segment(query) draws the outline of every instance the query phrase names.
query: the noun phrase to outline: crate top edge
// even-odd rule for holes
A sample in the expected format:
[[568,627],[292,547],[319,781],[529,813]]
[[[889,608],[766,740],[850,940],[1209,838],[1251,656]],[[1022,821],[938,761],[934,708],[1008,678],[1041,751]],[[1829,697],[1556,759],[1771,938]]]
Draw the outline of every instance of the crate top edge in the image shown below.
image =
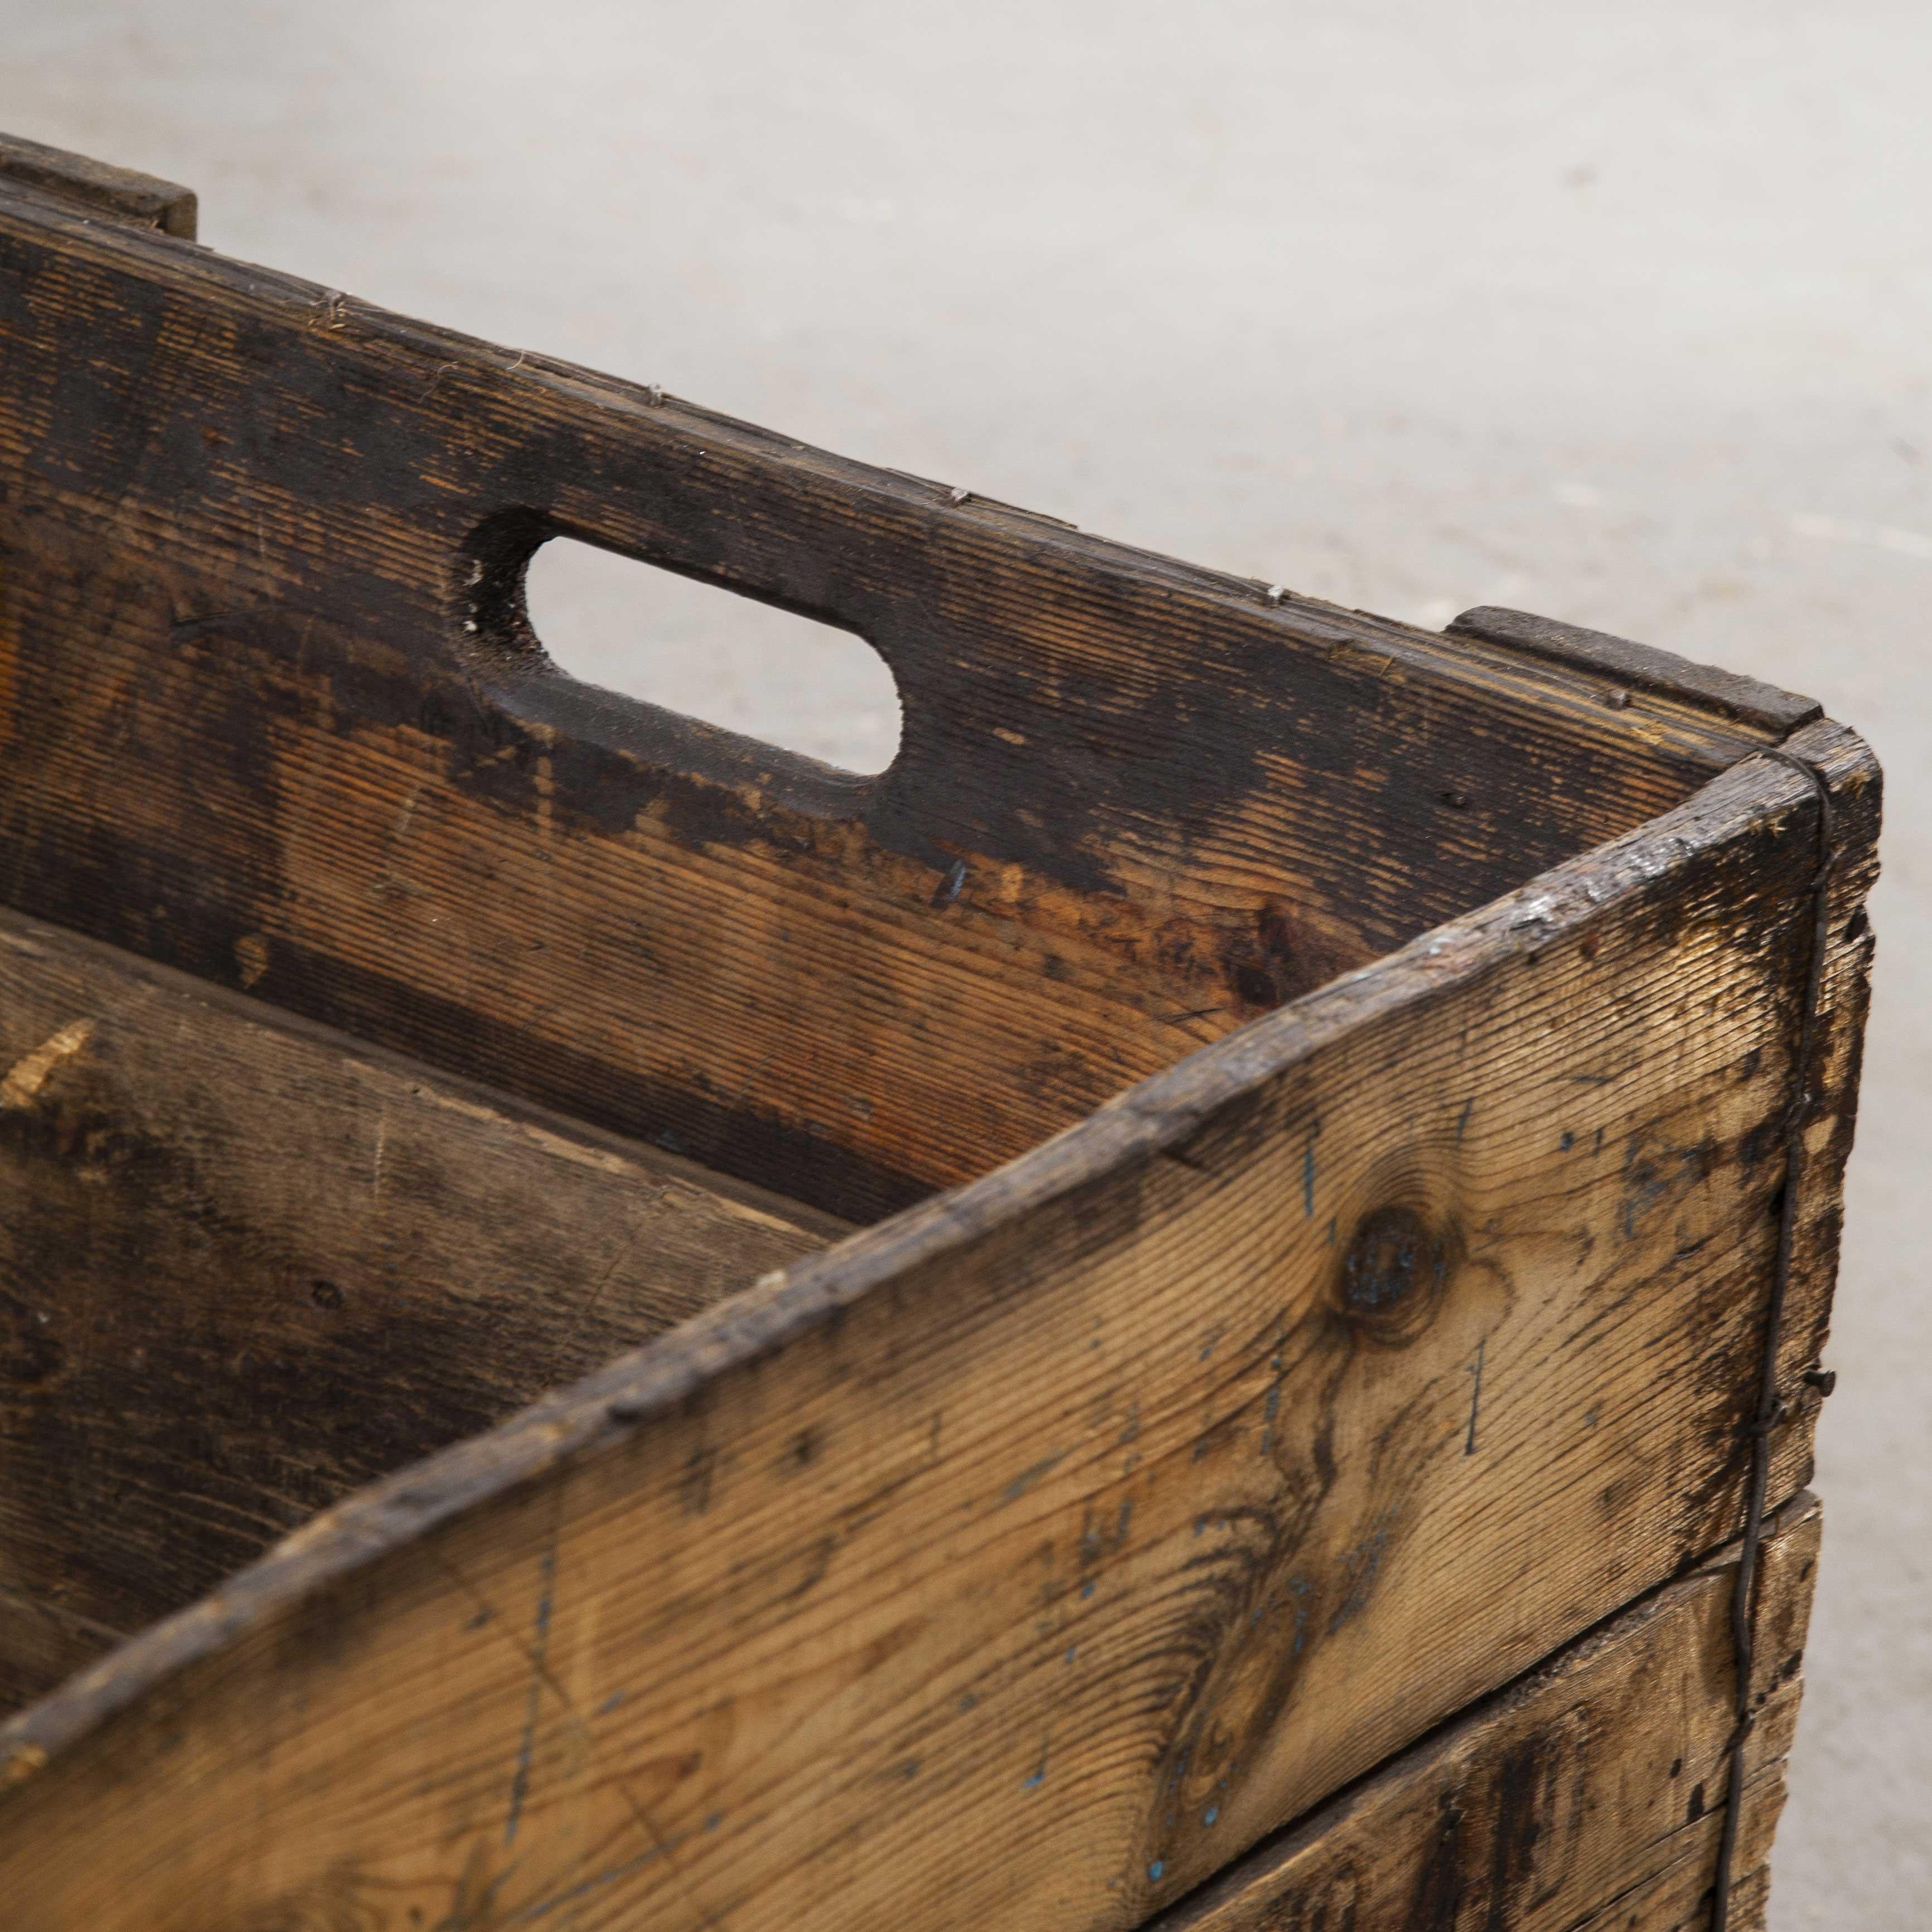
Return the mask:
[[0,131],[0,180],[10,188],[26,188],[82,209],[181,241],[195,242],[198,224],[198,198],[194,190],[176,182]]
[[[88,185],[94,173],[189,196],[190,190],[0,134],[0,214],[62,236],[68,247],[138,261],[177,285],[200,283],[286,319],[323,317],[327,333],[344,348],[422,362],[445,387],[475,382],[496,388],[512,376],[589,406],[705,437],[843,488],[937,516],[968,517],[1041,562],[1055,556],[1084,572],[1112,572],[1174,595],[1235,608],[1288,644],[1395,664],[1424,678],[1478,686],[1574,717],[1581,710],[1605,735],[1668,740],[1714,770],[1822,713],[1816,702],[1659,650],[1524,613],[1478,608],[1437,631],[1091,533],[1057,517],[827,450],[644,384],[398,314],[286,272],[229,256],[193,240],[191,233],[100,200]],[[67,181],[45,180],[9,162],[14,148],[34,149],[70,166]],[[1649,700],[1642,711],[1628,706],[1630,686]]]
[[1462,613],[1445,627],[1444,635],[1475,638],[1549,662],[1607,674],[1634,687],[1702,705],[1737,722],[1781,736],[1823,716],[1819,702],[1742,674],[1684,658],[1678,654],[1616,635],[1505,607],[1481,606]]

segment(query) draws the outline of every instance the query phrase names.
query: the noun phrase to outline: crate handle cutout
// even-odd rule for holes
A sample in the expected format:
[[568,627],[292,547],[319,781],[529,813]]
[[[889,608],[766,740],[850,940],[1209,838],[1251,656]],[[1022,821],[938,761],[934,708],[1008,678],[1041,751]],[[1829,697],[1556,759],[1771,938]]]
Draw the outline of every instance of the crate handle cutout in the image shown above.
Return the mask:
[[876,775],[890,766],[899,746],[901,710],[897,684],[882,657],[856,633],[572,538],[556,536],[540,544],[526,566],[524,594],[528,623],[551,664],[584,682],[619,692],[860,775]]
[[[451,606],[464,656],[499,703],[638,756],[652,766],[701,778],[741,781],[755,771],[788,802],[818,814],[852,816],[898,759],[904,717],[900,680],[877,644],[842,617],[688,560],[654,554],[628,535],[586,526],[550,511],[515,506],[484,516],[460,548]],[[845,706],[814,707],[816,694],[842,683],[851,692]]]

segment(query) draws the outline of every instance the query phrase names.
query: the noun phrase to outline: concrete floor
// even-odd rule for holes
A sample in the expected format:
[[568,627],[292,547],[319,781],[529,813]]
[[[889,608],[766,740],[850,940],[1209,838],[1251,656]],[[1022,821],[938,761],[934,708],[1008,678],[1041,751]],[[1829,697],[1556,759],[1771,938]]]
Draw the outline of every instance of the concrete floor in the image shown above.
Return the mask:
[[[1650,640],[1813,692],[1872,737],[1889,770],[1880,979],[1819,1474],[1830,1523],[1792,1801],[1778,1851],[1774,1928],[1922,1927],[1932,1889],[1932,1384],[1919,1240],[1932,1076],[1932,695],[1924,621],[1932,578],[1932,10],[1870,0],[1633,0],[1596,9],[1519,0],[1150,5],[1145,0],[632,4],[1,0],[0,127],[185,180],[202,190],[205,239],[392,307],[610,369],[850,453],[1040,508],[1136,542],[1430,624],[1478,602],[1514,603]],[[669,586],[624,675],[650,694],[860,766],[890,755],[893,700],[844,640],[768,640],[734,601]],[[586,668],[637,627],[640,586],[591,560],[546,562],[538,615]]]

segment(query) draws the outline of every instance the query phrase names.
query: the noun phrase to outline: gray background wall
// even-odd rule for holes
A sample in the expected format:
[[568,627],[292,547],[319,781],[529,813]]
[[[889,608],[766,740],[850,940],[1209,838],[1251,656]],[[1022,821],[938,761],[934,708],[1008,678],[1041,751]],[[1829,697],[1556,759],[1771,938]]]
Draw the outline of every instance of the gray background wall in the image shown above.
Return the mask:
[[[1778,1852],[1775,1928],[1921,1927],[1932,1894],[1932,1376],[1922,1257],[1932,1067],[1932,697],[1924,613],[1932,584],[1932,9],[1868,0],[1629,0],[1589,9],[1542,0],[1239,3],[716,0],[701,6],[355,0],[0,0],[0,126],[196,185],[207,241],[389,306],[609,369],[858,455],[1048,511],[1113,536],[1430,625],[1478,602],[1513,602],[1658,643],[1814,692],[1873,738],[1889,770],[1879,986],[1818,1480],[1829,1522],[1792,1798]],[[892,746],[892,698],[840,646],[764,630],[764,613],[590,561],[546,560],[538,616],[596,675],[849,763],[881,764]]]

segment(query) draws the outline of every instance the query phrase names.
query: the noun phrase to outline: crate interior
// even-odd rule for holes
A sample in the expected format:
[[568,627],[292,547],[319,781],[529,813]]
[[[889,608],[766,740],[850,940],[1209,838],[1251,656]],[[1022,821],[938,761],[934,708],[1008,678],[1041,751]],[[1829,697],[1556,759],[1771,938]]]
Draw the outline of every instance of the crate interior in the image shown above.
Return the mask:
[[[683,1154],[676,1100],[624,1136],[466,1076],[473,1060],[446,1035],[424,1030],[436,1066],[127,951],[11,912],[0,916],[0,1066],[10,1070],[0,1120],[0,1294],[10,1355],[0,1413],[10,1478],[0,1501],[0,1700],[17,1706],[142,1624],[196,1599],[322,1506],[454,1439],[482,1431],[554,1387],[868,1220],[863,1177],[885,1166],[903,1196],[955,1178],[921,1130],[938,1109],[965,1124],[987,1170],[1145,1075],[1367,956],[1293,892],[1310,815],[1285,812],[1249,862],[1274,884],[1228,944],[1114,946],[1108,929],[1144,916],[1115,893],[1045,893],[1030,880],[966,922],[925,878],[906,894],[893,856],[866,855],[839,898],[825,895],[823,928],[779,934],[785,972],[760,982],[743,1018],[767,1056],[777,1038],[807,1067],[845,1059],[842,1085],[818,1097],[809,1158],[775,1162],[793,1195],[756,1178],[790,1121],[756,1090],[734,1096],[748,1144],[710,1168]],[[838,951],[850,899],[883,890],[905,918],[951,943],[915,958],[932,983],[896,986],[881,1016],[879,956]],[[954,1019],[968,1000],[1034,1048],[1017,1090],[994,1092]],[[304,889],[320,896],[367,890],[366,854],[313,849]],[[1142,894],[1168,908],[1241,895],[1177,862]],[[542,828],[512,814],[495,824],[494,870],[511,872]],[[620,1014],[642,1032],[651,1024],[647,980],[609,989]],[[708,1110],[719,1084],[700,1051],[677,1070]],[[1447,893],[1416,892],[1409,917],[1419,927],[1461,908]],[[872,1121],[896,1114],[905,1146],[881,1164]],[[602,908],[604,918],[638,919],[640,903]],[[700,972],[707,940],[688,939]]]
[[[0,1703],[19,1704],[142,1624],[181,1606],[344,1492],[466,1434],[848,1229],[992,1172],[1184,1055],[1678,802],[1738,748],[1670,700],[1605,704],[1608,680],[1152,560],[587,376],[556,380],[460,338],[316,305],[305,286],[72,230],[61,272],[98,328],[44,328],[27,309],[0,318]],[[860,632],[894,672],[905,729],[893,766],[861,778],[576,682],[548,664],[522,603],[530,556],[565,534]]]

